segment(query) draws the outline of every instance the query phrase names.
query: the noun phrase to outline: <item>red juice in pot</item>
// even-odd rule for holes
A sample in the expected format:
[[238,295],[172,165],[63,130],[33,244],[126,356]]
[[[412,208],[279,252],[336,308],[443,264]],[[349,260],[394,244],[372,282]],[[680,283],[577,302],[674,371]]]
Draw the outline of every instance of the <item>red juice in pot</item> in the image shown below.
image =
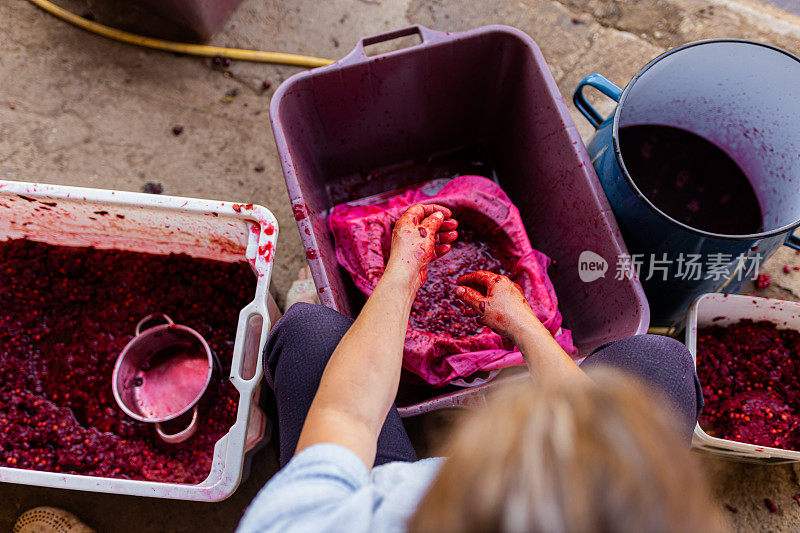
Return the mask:
[[152,356],[142,367],[134,380],[136,402],[141,413],[148,418],[156,419],[169,417],[177,414],[190,406],[205,389],[209,368],[208,361],[204,347],[199,342],[175,344],[162,349]]
[[629,174],[639,189],[657,208],[671,217],[693,228],[714,233],[732,235],[745,235],[762,231],[762,214],[758,200],[750,181],[738,165],[720,147],[693,133],[676,127],[657,125],[632,125],[619,128],[619,140],[622,159]]

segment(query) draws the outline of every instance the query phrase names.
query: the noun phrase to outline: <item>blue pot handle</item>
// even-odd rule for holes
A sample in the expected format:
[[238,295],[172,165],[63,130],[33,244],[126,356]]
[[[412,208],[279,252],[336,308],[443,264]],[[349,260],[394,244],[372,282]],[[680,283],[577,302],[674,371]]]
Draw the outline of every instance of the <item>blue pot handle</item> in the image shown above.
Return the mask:
[[615,101],[618,101],[621,96],[623,91],[615,84],[599,73],[592,73],[583,78],[577,86],[573,94],[573,101],[576,107],[597,130],[604,119],[594,107],[588,102],[583,93],[584,86],[590,86],[598,90]]
[[795,236],[791,233],[789,233],[786,240],[784,244],[789,247],[797,251],[800,251],[800,237]]

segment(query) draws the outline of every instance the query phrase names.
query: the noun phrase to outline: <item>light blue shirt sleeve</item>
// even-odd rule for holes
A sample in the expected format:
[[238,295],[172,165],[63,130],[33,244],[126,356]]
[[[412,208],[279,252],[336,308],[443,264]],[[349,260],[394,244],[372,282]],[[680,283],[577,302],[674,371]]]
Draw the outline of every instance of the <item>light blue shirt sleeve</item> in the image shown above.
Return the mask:
[[317,444],[302,451],[268,482],[251,503],[238,527],[238,533],[263,532],[315,532],[344,531],[351,533],[378,531],[404,531],[406,522],[438,470],[442,459],[428,459],[411,463],[392,463],[374,468],[371,474],[357,455],[347,448],[333,444]]

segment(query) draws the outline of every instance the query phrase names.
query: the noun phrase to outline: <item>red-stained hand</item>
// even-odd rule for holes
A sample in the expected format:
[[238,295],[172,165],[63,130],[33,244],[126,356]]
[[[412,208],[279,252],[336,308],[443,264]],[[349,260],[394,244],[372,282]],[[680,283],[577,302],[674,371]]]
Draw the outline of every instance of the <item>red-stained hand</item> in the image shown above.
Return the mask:
[[514,337],[525,328],[535,324],[540,323],[525,297],[520,286],[505,276],[486,271],[478,271],[458,278],[455,294],[470,307],[468,314],[476,317],[479,324],[487,326],[497,333],[516,342]]
[[395,224],[393,231],[390,255],[386,271],[404,272],[412,282],[415,291],[427,280],[427,265],[436,258],[444,255],[450,251],[452,242],[457,239],[457,221],[451,218],[452,214],[448,208],[433,204],[415,204],[408,208]]

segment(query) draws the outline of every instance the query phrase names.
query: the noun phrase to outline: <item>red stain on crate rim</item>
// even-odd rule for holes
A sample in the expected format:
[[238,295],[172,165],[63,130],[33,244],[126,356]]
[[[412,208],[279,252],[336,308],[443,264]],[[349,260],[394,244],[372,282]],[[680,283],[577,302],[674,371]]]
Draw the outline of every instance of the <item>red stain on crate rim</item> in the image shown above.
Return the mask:
[[236,213],[240,213],[244,210],[251,210],[255,207],[253,203],[243,204],[234,203],[233,205],[232,203],[232,208]]
[[306,206],[304,202],[300,201],[292,204],[293,214],[296,221],[300,221],[307,217]]
[[273,246],[273,242],[267,242],[259,247],[259,254],[265,257],[265,260],[269,262],[272,260]]

